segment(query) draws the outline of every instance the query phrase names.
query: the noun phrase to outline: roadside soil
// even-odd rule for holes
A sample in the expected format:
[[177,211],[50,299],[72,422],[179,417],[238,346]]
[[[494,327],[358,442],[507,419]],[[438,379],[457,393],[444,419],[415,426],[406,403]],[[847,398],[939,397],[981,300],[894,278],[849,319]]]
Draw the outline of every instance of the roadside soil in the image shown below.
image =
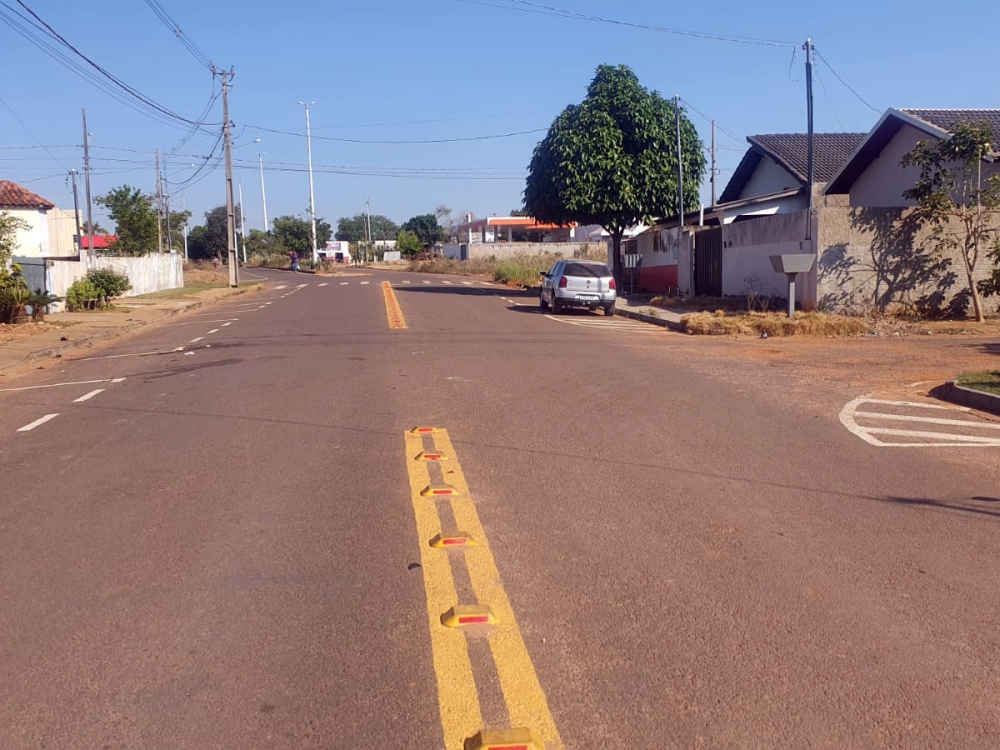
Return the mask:
[[65,328],[75,324],[71,322],[54,323],[44,322],[31,322],[17,325],[7,324],[0,324],[0,345],[8,342],[35,335]]

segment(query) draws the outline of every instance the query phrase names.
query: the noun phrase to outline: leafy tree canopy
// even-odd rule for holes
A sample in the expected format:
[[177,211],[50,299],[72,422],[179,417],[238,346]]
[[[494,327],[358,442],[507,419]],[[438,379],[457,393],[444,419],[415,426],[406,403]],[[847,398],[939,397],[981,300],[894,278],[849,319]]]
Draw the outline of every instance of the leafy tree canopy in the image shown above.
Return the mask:
[[424,248],[423,244],[414,232],[405,229],[400,231],[397,237],[396,249],[405,257],[411,257],[422,252]]
[[[312,255],[311,223],[308,219],[296,216],[287,215],[276,218],[273,223],[272,236],[288,251],[294,250],[301,257],[306,258]],[[316,217],[317,248],[322,249],[332,236],[332,226],[322,218]]]
[[913,188],[904,191],[903,196],[918,203],[913,213],[919,221],[933,227],[930,240],[941,254],[956,254],[962,259],[966,277],[968,294],[971,299],[976,319],[982,323],[984,316],[981,295],[995,292],[992,279],[975,283],[976,271],[982,256],[988,253],[1000,264],[1000,175],[982,176],[982,161],[990,152],[992,133],[987,123],[959,123],[950,138],[923,140],[901,160],[902,165],[920,168],[920,175]]
[[[205,213],[205,224],[194,228],[190,231],[188,239],[188,254],[191,259],[209,259],[214,257],[225,258],[228,252],[227,234],[228,230],[227,214],[226,205],[220,205]],[[238,228],[240,221],[240,210],[238,205],[235,205],[235,223]]]
[[415,234],[423,245],[432,245],[441,242],[445,239],[445,232],[438,222],[438,217],[434,214],[426,214],[413,217],[403,224],[401,228]]
[[[337,240],[355,243],[364,241],[366,237],[366,214],[358,214],[352,217],[344,217],[339,219],[336,235]],[[400,229],[392,220],[385,216],[376,214],[370,216],[372,240],[390,240],[396,238]]]
[[0,212],[0,272],[6,271],[6,267],[17,248],[16,234],[20,230],[26,230],[30,227],[27,222],[7,212]]
[[[613,237],[616,276],[620,271],[620,248],[622,235],[628,227],[666,215],[678,215],[677,165],[678,159],[674,103],[641,86],[635,73],[626,66],[600,65],[589,87],[584,102],[566,107],[554,121],[544,139],[536,146],[531,160],[524,195],[524,210],[540,221],[567,224],[573,222],[602,225]],[[698,207],[700,185],[707,166],[702,145],[693,123],[681,112],[680,119],[685,212]]]
[[112,243],[107,251],[112,255],[141,256],[157,250],[158,227],[156,211],[153,205],[154,197],[143,194],[141,190],[124,185],[110,191],[105,195],[96,197],[94,202],[108,209],[109,215],[116,225],[117,240]]

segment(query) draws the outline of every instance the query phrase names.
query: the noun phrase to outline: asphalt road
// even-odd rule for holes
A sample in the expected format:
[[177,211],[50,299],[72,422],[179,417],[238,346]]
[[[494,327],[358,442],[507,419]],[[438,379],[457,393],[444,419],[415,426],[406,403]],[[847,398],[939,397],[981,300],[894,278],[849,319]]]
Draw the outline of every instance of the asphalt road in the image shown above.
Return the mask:
[[[0,390],[0,748],[455,748],[473,718],[489,728],[526,725],[551,747],[582,748],[980,748],[1000,746],[1000,447],[899,447],[874,445],[848,430],[837,415],[858,394],[836,386],[811,387],[779,372],[737,371],[683,356],[698,341],[636,323],[576,312],[556,320],[537,311],[533,297],[464,279],[385,272],[330,278],[265,271],[269,287],[178,318],[107,347],[66,356]],[[495,625],[445,629],[438,610],[451,597],[454,604],[489,605]],[[477,546],[438,551],[420,535],[437,524],[441,533],[470,532]],[[390,329],[383,280],[390,281],[407,328]],[[421,489],[447,485],[460,495],[423,499]]]

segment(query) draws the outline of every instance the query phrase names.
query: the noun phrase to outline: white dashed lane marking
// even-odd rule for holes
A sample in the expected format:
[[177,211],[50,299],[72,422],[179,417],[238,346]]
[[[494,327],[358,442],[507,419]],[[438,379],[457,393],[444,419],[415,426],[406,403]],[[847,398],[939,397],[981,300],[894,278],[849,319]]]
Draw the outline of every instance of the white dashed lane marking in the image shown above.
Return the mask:
[[[840,413],[839,419],[849,431],[870,444],[879,447],[1000,447],[1000,424],[978,420],[966,408],[924,403],[880,399],[864,396],[847,403]],[[911,426],[915,429],[902,429],[903,425]]]
[[287,285],[282,284],[275,287],[275,289],[279,290],[287,288]]
[[324,287],[328,286],[328,282],[324,282],[317,285],[320,287]]
[[59,415],[59,413],[53,413],[44,416],[18,429],[17,432],[29,432],[53,419]]
[[200,341],[204,338],[202,335],[191,340],[190,341],[189,343],[196,343]]
[[367,281],[363,281],[359,283],[362,285],[367,285],[371,282]]
[[341,287],[342,286],[347,285],[351,282],[340,282]]
[[74,400],[74,403],[80,403],[85,402],[93,398],[106,390],[101,388],[93,390],[86,394]]
[[220,329],[216,328],[208,331],[207,334],[213,334],[218,332],[219,330]]
[[220,327],[227,327],[231,325],[233,323],[231,322],[226,322]]

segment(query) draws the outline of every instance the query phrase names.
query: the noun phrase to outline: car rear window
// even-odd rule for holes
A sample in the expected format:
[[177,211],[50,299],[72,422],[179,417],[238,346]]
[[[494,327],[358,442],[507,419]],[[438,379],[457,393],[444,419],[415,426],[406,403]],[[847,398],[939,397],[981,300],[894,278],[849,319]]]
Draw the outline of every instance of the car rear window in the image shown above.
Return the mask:
[[577,277],[589,277],[598,278],[611,276],[611,273],[607,266],[599,264],[590,264],[567,262],[563,271],[563,275]]

